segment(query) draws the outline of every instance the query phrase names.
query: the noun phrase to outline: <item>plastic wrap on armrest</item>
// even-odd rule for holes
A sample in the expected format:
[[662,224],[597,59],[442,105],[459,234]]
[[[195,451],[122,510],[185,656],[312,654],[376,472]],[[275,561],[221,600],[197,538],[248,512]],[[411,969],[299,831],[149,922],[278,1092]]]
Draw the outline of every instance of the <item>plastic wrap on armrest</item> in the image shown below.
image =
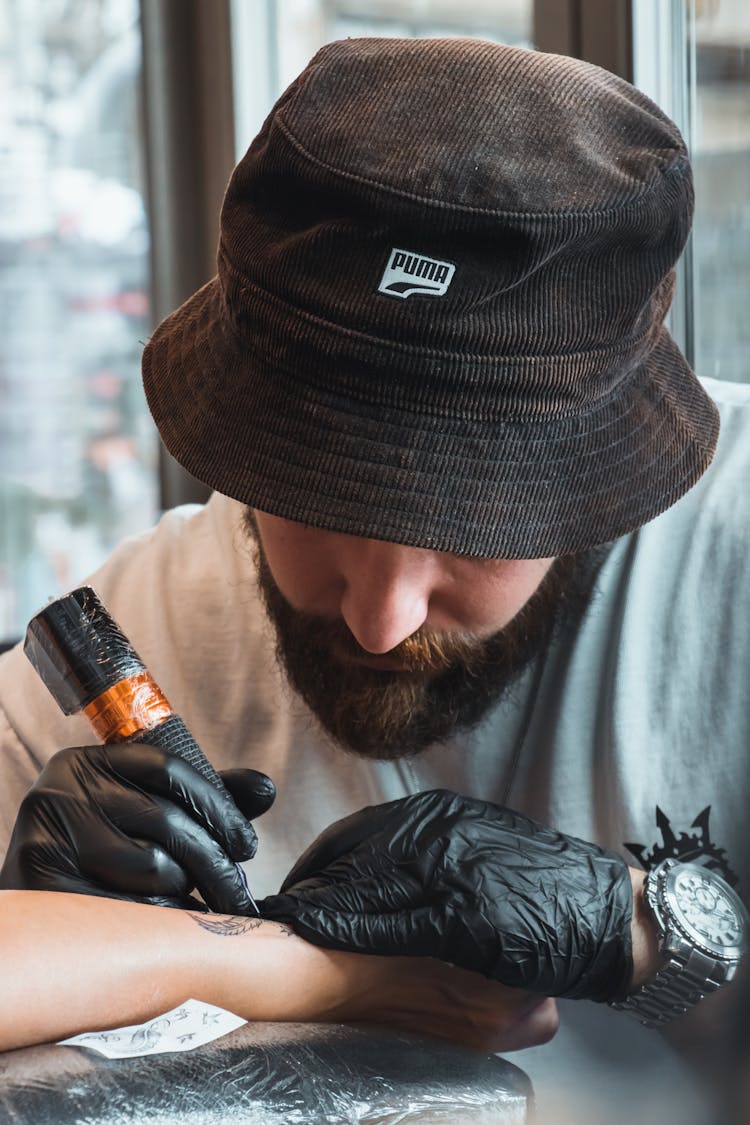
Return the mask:
[[83,1049],[49,1045],[0,1054],[0,1120],[20,1125],[133,1125],[146,1121],[160,1125],[320,1125],[394,1125],[411,1122],[429,1125],[524,1125],[531,1102],[531,1086],[525,1073],[504,1059],[378,1028],[348,1025],[251,1023],[193,1052],[109,1061]]

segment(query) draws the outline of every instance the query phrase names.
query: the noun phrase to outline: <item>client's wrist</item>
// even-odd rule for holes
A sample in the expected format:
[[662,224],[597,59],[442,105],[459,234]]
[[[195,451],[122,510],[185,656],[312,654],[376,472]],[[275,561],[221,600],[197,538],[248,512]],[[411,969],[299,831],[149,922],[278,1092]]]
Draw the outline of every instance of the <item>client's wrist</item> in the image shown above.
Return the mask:
[[[228,919],[229,926],[245,922],[248,931],[229,941],[214,939],[204,943],[203,968],[214,994],[223,998],[211,1001],[245,1015],[249,1019],[292,1022],[322,1022],[364,1019],[367,1006],[365,997],[375,988],[373,958],[358,954],[328,950],[308,942],[294,933],[286,924],[264,919]],[[197,921],[210,924],[220,921],[222,916],[209,915]]]
[[633,909],[631,925],[633,970],[629,992],[634,992],[654,977],[661,963],[661,957],[657,925],[652,912],[645,898],[644,889],[646,873],[639,869],[629,868],[633,893]]

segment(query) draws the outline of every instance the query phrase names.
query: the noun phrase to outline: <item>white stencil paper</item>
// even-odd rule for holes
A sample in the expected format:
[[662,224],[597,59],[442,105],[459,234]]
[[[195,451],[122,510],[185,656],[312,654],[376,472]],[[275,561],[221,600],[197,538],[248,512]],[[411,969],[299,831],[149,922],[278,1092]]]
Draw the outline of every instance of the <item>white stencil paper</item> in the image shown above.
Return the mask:
[[83,1046],[94,1050],[108,1058],[115,1059],[135,1057],[161,1053],[189,1051],[222,1036],[244,1024],[247,1021],[228,1011],[210,1004],[189,999],[177,1007],[142,1024],[107,1030],[86,1032],[58,1042],[62,1045]]

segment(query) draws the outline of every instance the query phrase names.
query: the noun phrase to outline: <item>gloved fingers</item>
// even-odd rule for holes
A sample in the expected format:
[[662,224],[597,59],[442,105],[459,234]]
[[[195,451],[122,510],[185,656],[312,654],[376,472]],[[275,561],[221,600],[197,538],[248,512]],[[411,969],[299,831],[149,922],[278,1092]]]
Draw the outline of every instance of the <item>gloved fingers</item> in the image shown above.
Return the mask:
[[319,913],[324,917],[333,916],[355,926],[367,927],[372,918],[415,912],[427,907],[437,914],[447,908],[444,895],[435,890],[426,895],[425,888],[406,871],[396,868],[359,874],[343,858],[318,876],[313,876],[274,896],[268,896],[260,906],[261,912],[268,911],[268,917],[277,918],[277,911],[283,911],[284,918]]
[[230,858],[237,861],[253,858],[257,849],[257,836],[252,826],[237,806],[226,789],[218,790],[190,764],[160,748],[140,743],[121,743],[93,749],[99,754],[107,757],[99,759],[113,775],[129,785],[134,785],[146,792],[166,798],[180,806],[216,841]]
[[448,790],[430,790],[382,804],[366,807],[328,826],[298,859],[282,884],[282,892],[330,866],[341,857],[354,852],[371,838],[381,837],[382,848],[392,855],[415,856],[432,848],[435,838],[443,836],[467,804],[467,799]]
[[161,896],[154,896],[142,899],[142,901],[147,904],[173,909],[203,913],[208,913],[208,907],[199,899],[191,895],[186,895],[177,897]]
[[300,936],[311,943],[325,948],[387,956],[420,956],[439,957],[444,944],[439,911],[431,904],[415,909],[403,909],[390,912],[361,914],[343,912],[329,901],[312,903],[293,895],[278,894],[267,898],[258,904],[262,917],[288,924]]
[[370,837],[383,831],[392,819],[397,806],[403,806],[403,801],[394,801],[379,805],[366,807],[328,826],[301,855],[283,881],[281,893],[332,866],[339,858],[352,852]]
[[238,808],[248,820],[253,820],[265,813],[273,805],[276,795],[276,788],[270,777],[259,771],[247,768],[239,768],[220,771],[220,776]]
[[[172,858],[148,840],[130,839],[115,827],[99,807],[84,806],[75,794],[60,792],[51,795],[48,790],[32,788],[22,802],[2,872],[1,885],[5,888],[59,890],[69,890],[73,893],[88,893],[84,888],[90,884],[101,887],[101,894],[137,898],[152,894],[181,895],[191,889],[186,875]],[[120,804],[153,800],[131,790],[118,788]]]
[[[155,846],[155,854],[164,853],[186,876],[184,889],[196,887],[210,910],[230,914],[255,914],[254,905],[250,897],[240,868],[226,853],[218,842],[181,808],[166,799],[151,797],[149,801],[123,802],[118,810],[109,813],[113,824],[121,833],[126,841],[151,841]],[[171,897],[176,892],[159,884],[148,893],[155,895],[164,894]]]
[[149,899],[156,895],[160,897],[181,897],[191,889],[192,884],[179,864],[158,845],[149,840],[123,837],[118,841],[114,832],[109,847],[101,839],[97,842],[96,855],[80,853],[80,872],[89,881],[108,888],[119,894],[140,900]]

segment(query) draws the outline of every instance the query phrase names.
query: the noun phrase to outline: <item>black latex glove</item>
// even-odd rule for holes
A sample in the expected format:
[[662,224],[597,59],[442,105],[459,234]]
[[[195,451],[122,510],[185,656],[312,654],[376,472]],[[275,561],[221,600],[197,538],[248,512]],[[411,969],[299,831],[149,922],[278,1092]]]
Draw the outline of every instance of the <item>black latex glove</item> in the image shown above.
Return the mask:
[[233,800],[218,791],[187,762],[158,748],[136,742],[65,749],[52,757],[22,802],[0,878],[0,888],[60,891],[142,901],[183,908],[204,909],[188,892],[196,886],[209,908],[223,913],[255,914],[236,863],[254,857],[258,840],[250,821],[271,807],[276,792],[268,776],[251,769],[226,771],[220,774]]
[[259,903],[262,916],[287,922],[304,938],[323,947],[385,955],[433,956],[504,983],[544,995],[609,1000],[625,995],[632,975],[631,929],[632,891],[628,867],[620,856],[555,831],[506,808],[445,791],[428,791],[383,805],[368,807],[330,826],[301,857],[284,882],[280,894]]

